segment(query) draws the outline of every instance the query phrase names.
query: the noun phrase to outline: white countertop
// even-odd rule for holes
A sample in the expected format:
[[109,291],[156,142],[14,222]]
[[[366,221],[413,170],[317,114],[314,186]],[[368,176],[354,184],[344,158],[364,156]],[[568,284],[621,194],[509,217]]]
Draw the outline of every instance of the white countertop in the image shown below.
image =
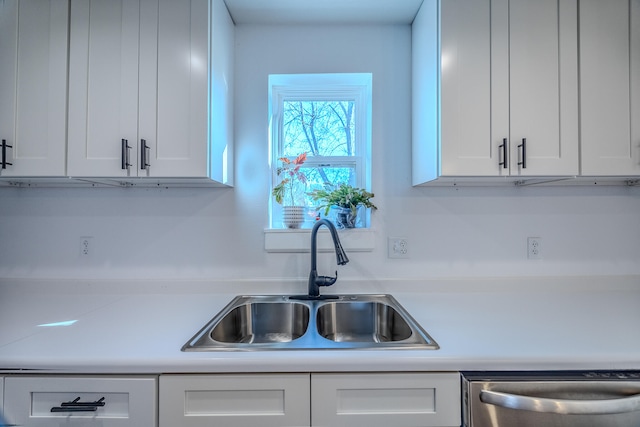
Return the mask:
[[[79,281],[72,283],[30,283],[6,280],[0,282],[0,373],[29,370],[76,373],[264,372],[387,371],[411,371],[609,369],[640,369],[640,277],[635,277],[546,278],[421,281],[393,281],[342,284],[334,289],[322,289],[323,293],[391,293],[440,345],[440,350],[311,350],[232,352],[180,352],[181,346],[237,294],[298,294],[305,285],[294,281],[274,288],[272,283],[237,282],[231,283],[134,284]],[[70,326],[37,326],[70,320],[77,320]]]

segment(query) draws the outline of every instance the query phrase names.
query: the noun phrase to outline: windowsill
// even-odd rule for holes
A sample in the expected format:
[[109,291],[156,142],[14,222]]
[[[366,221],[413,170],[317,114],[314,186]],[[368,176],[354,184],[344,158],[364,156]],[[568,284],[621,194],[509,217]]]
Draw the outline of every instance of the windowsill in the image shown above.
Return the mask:
[[[265,241],[265,251],[270,252],[291,253],[310,252],[310,237],[311,229],[264,229]],[[375,244],[375,231],[367,228],[355,228],[353,229],[342,229],[338,230],[340,241],[346,252],[370,252],[374,250]],[[328,230],[322,228],[318,230],[318,236],[317,247],[319,251],[333,251],[333,244]]]

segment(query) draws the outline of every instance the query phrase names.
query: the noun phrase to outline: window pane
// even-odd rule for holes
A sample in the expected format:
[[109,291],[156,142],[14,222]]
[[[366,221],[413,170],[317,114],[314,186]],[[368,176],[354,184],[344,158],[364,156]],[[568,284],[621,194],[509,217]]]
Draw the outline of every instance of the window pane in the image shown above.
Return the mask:
[[283,110],[283,156],[294,157],[301,153],[306,152],[308,156],[355,156],[355,128],[354,124],[355,106],[354,101],[310,101],[284,101]]
[[353,168],[345,167],[318,167],[316,168],[303,168],[303,171],[307,177],[307,185],[310,191],[311,191],[317,188],[322,188],[327,184],[330,186],[336,186],[343,183],[356,186],[355,177],[355,171]]

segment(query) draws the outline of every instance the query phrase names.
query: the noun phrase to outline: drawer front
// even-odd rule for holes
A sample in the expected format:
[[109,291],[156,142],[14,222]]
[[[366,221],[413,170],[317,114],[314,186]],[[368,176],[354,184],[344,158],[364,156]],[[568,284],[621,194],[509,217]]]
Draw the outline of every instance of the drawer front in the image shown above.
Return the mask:
[[5,382],[5,417],[7,423],[25,426],[49,426],[65,423],[90,427],[123,427],[127,426],[146,427],[155,427],[157,423],[157,381],[155,377],[64,377],[52,376],[50,377],[6,377]]
[[370,427],[419,426],[460,426],[460,378],[458,373],[373,373],[369,374],[312,374],[312,426],[338,427],[343,426],[353,427],[362,426]]
[[241,375],[221,374],[219,375],[161,375],[160,380],[160,427],[209,427],[213,426],[236,427],[283,427],[287,426],[296,427],[309,426],[310,418],[309,411],[310,405],[309,374],[253,374]]

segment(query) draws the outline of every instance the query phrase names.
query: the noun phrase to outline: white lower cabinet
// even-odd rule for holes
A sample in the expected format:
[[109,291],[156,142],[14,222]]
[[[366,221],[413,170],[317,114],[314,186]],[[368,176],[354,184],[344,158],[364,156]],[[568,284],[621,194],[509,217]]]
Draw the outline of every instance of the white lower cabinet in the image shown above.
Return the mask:
[[25,427],[48,427],[56,425],[69,425],[87,427],[157,427],[157,377],[140,377],[38,376],[10,376],[5,378],[4,395],[4,421],[7,425],[19,425]]
[[458,373],[341,373],[293,374],[165,375],[160,377],[159,398],[160,413],[159,427],[194,427],[218,425],[227,427],[312,426],[386,427],[429,426],[447,427],[460,425],[460,379]]
[[313,374],[311,383],[312,405],[312,426],[386,427],[429,426],[461,426],[460,379],[459,373],[363,373],[361,374]]
[[298,427],[310,425],[310,403],[309,374],[256,374],[246,375],[235,374],[231,375],[164,375],[160,377],[159,400],[160,408],[159,427],[187,427],[214,426],[237,427],[243,426],[278,427],[293,426]]

